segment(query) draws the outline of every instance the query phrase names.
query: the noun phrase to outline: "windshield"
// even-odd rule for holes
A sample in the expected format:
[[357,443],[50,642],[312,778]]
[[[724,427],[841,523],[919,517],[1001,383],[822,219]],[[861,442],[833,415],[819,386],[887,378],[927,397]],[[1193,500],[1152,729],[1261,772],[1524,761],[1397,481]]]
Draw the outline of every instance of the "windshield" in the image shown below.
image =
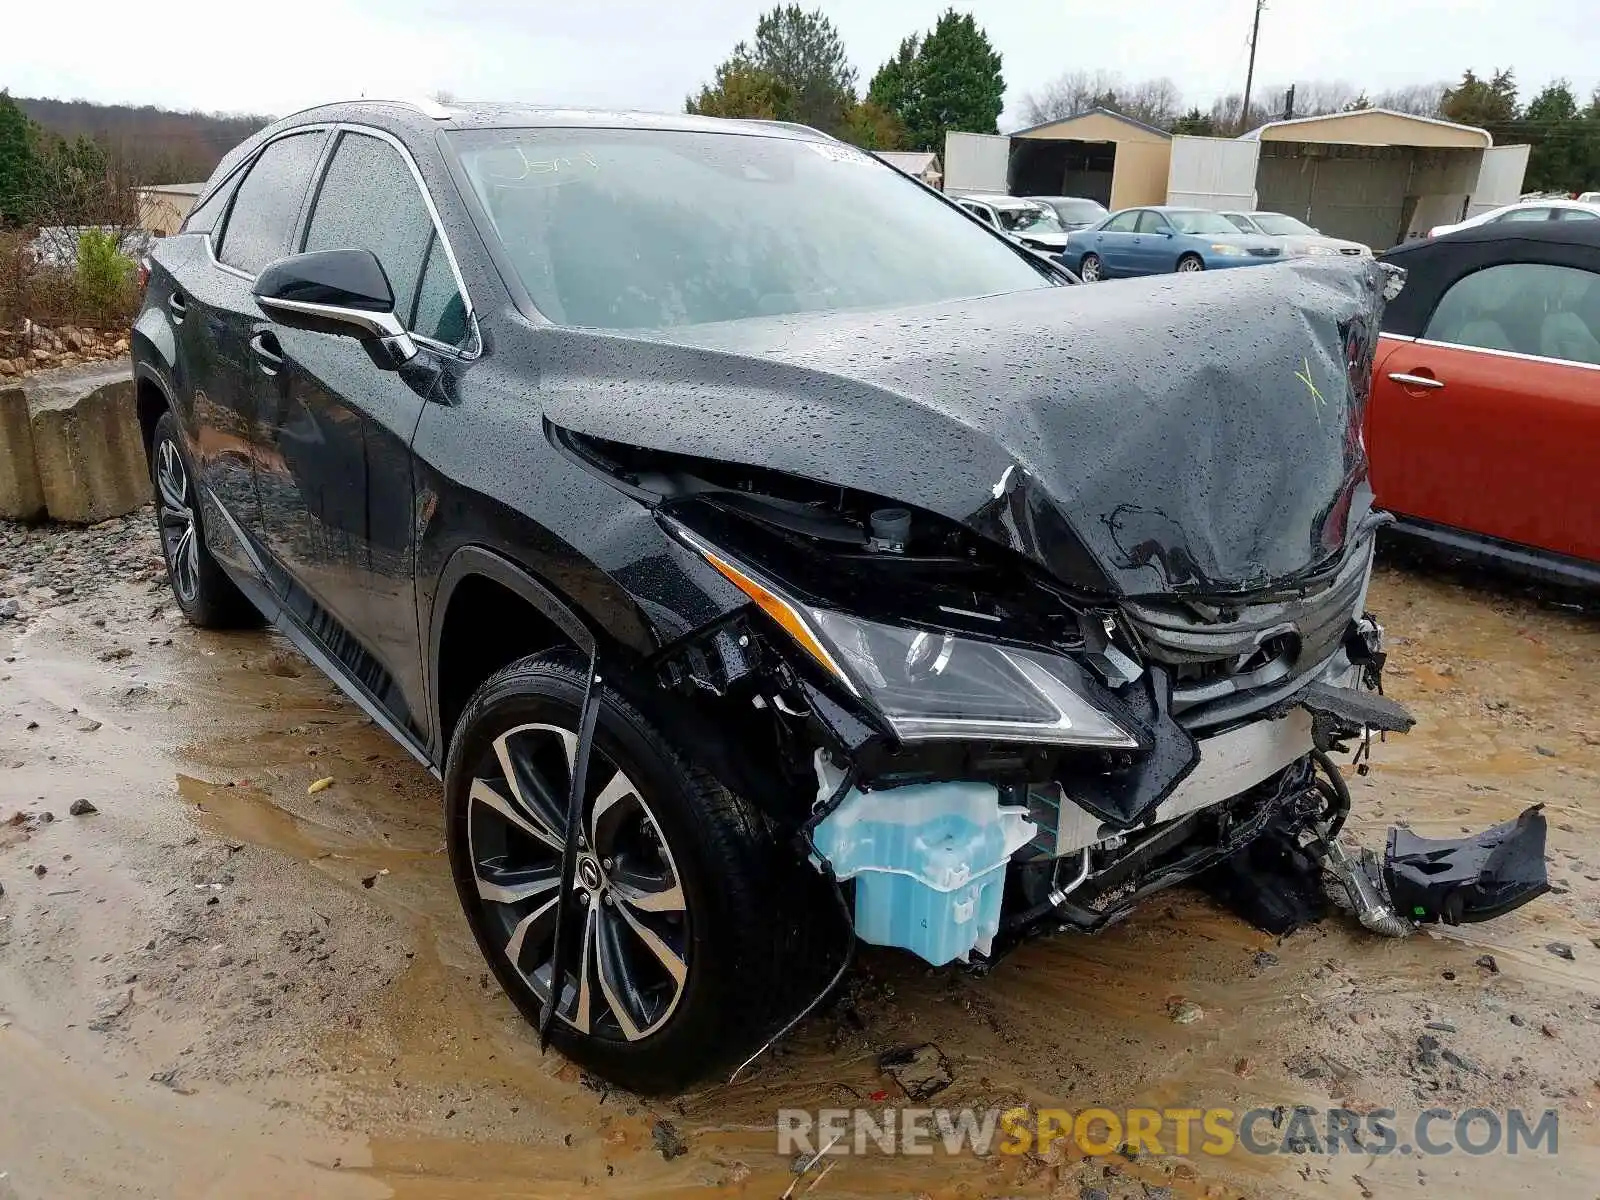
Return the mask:
[[1058,199],[1048,202],[1062,222],[1077,224],[1088,224],[1099,220],[1107,214],[1107,209],[1090,199]]
[[1054,212],[1041,205],[1036,207],[1022,208],[998,208],[997,211],[1003,228],[1010,232],[1021,233],[1064,233],[1062,227]]
[[1237,236],[1239,232],[1230,222],[1216,213],[1194,210],[1164,210],[1167,218],[1177,232],[1188,234],[1223,234]]
[[540,313],[559,323],[617,329],[663,328],[792,313],[912,305],[1051,286],[1049,275],[918,184],[862,152],[838,143],[752,135],[630,129],[540,128],[459,132],[450,135],[470,181],[513,267]]
[[1284,214],[1272,213],[1258,213],[1252,215],[1255,223],[1265,234],[1282,236],[1291,235],[1316,235],[1318,231],[1303,222]]

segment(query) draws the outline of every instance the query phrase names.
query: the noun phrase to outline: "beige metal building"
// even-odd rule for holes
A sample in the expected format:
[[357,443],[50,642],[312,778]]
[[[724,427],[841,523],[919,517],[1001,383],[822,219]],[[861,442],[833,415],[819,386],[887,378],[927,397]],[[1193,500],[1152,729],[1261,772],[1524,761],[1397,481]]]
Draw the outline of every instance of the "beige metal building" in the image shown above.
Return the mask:
[[1114,209],[1164,203],[1220,210],[1273,210],[1299,217],[1328,235],[1353,239],[1381,249],[1424,234],[1430,228],[1519,199],[1529,147],[1497,147],[1484,129],[1378,109],[1271,122],[1238,138],[1208,138],[1171,134],[1100,108],[1003,136],[956,133],[948,134],[944,159],[946,191],[1085,196]]
[[138,219],[141,227],[159,236],[169,236],[177,231],[206,185],[202,182],[156,185],[138,189]]
[[1106,109],[1098,108],[1067,118],[1023,129],[1012,135],[1011,168],[1014,195],[1075,195],[1096,200],[1112,209],[1157,202],[1166,195],[1172,137],[1169,133]]
[[1519,198],[1528,146],[1494,148],[1491,134],[1480,128],[1380,109],[1369,109],[1267,123],[1239,140],[1257,143],[1256,191],[1258,208],[1288,213],[1328,233],[1383,248],[1426,233],[1427,229]]

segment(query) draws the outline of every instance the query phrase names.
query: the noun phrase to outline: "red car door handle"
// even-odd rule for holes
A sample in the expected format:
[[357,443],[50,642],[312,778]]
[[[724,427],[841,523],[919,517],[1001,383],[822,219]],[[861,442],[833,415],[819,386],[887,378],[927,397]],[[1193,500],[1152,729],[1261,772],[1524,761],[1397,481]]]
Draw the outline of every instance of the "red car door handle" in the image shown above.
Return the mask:
[[1429,375],[1422,375],[1399,372],[1389,373],[1388,379],[1406,388],[1429,390],[1436,390],[1445,387],[1444,382]]

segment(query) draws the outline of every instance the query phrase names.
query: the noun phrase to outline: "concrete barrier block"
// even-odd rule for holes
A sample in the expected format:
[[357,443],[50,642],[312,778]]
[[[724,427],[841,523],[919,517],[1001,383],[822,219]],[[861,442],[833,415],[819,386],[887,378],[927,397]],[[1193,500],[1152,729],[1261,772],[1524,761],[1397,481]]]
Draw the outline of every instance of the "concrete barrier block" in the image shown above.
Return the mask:
[[134,385],[129,362],[125,359],[40,373],[23,381],[31,416],[31,433],[40,489],[51,520],[90,524],[133,511],[151,498],[151,484],[137,414]]
[[35,521],[45,517],[45,503],[36,467],[27,394],[19,387],[0,388],[0,518],[22,521]]

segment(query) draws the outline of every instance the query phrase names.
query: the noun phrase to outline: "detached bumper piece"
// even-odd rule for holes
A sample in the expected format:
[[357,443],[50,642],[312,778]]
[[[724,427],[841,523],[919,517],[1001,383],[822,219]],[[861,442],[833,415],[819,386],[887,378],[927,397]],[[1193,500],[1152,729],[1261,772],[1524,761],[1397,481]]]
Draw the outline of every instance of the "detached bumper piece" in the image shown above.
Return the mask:
[[1541,806],[1532,806],[1515,819],[1464,839],[1427,839],[1400,828],[1390,829],[1382,867],[1370,849],[1352,857],[1335,838],[1327,844],[1324,864],[1330,876],[1342,886],[1362,926],[1385,936],[1405,937],[1423,923],[1463,924],[1490,920],[1509,912],[1549,891],[1544,853],[1547,829]]
[[1550,890],[1545,859],[1547,825],[1541,806],[1530,807],[1514,820],[1497,825],[1470,838],[1446,840],[1426,839],[1399,827],[1389,831],[1382,874],[1397,912],[1417,922],[1440,922],[1451,925],[1484,921],[1506,914]]

